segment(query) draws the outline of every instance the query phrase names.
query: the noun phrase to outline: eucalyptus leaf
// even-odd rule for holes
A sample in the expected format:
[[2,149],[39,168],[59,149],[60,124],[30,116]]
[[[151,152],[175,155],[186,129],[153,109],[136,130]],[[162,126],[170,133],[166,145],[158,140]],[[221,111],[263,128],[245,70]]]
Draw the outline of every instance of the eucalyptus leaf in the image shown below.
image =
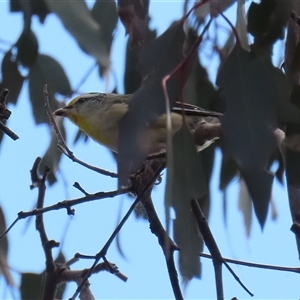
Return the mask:
[[173,145],[172,149],[168,150],[167,169],[167,174],[166,195],[165,199],[167,228],[170,221],[170,209],[173,208],[175,212],[175,220],[173,221],[175,242],[180,249],[179,258],[179,264],[180,272],[186,282],[194,277],[200,277],[201,273],[199,255],[203,248],[203,241],[201,237],[194,217],[191,212],[190,203],[191,199],[199,199],[207,194],[207,189],[206,178],[202,167],[201,154],[197,153],[194,141],[187,127],[184,124],[181,129],[176,133],[173,139]]
[[273,177],[266,169],[268,161],[276,146],[274,134],[273,132],[277,125],[276,110],[276,100],[278,97],[271,70],[260,60],[254,55],[236,46],[223,64],[217,79],[217,83],[221,90],[221,97],[225,100],[227,108],[225,113],[221,120],[225,143],[225,149],[230,156],[236,161],[246,182],[253,201],[255,212],[261,226],[263,226],[266,218],[269,205],[270,196]]
[[49,99],[52,110],[58,109],[58,103],[55,99],[55,92],[64,95],[68,95],[72,93],[71,87],[69,81],[65,72],[62,66],[53,58],[47,55],[39,54],[34,64],[30,69],[28,78],[29,82],[29,93],[34,117],[36,124],[44,123],[48,123],[48,118],[44,106],[44,98],[43,89],[45,84],[47,84],[48,91],[49,95]]

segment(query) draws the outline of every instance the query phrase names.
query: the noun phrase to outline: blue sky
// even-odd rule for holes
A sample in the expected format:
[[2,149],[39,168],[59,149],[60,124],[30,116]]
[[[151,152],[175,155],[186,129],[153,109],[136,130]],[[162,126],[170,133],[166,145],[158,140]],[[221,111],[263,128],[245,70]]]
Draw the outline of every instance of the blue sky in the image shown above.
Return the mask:
[[[214,167],[214,175],[211,187],[212,203],[210,218],[210,225],[223,256],[252,262],[288,266],[298,266],[299,262],[294,237],[290,231],[291,221],[285,188],[276,183],[273,190],[273,196],[279,215],[275,222],[268,218],[264,231],[261,231],[257,221],[253,221],[251,237],[246,239],[242,216],[238,209],[238,199],[239,185],[236,179],[227,191],[228,210],[226,227],[223,220],[223,196],[218,190],[218,180],[219,164]],[[91,288],[96,298],[107,299],[172,299],[173,296],[163,256],[155,236],[151,234],[147,223],[132,216],[125,225],[119,237],[127,258],[121,258],[114,243],[108,252],[107,259],[117,264],[119,268],[129,279],[126,284],[107,272],[91,277]],[[27,84],[23,89],[17,106],[11,106],[12,116],[7,125],[21,137],[17,142],[5,137],[0,150],[0,178],[6,178],[0,182],[0,200],[9,224],[13,221],[20,210],[32,210],[38,191],[29,189],[30,181],[29,171],[36,157],[44,154],[49,142],[49,130],[45,125],[35,126],[33,122],[29,103]],[[48,212],[45,216],[45,224],[49,238],[59,241],[63,240],[62,249],[68,260],[76,253],[93,254],[101,249],[116,225],[119,215],[124,215],[132,202],[126,195],[110,199],[106,199],[75,207],[76,213],[74,217],[67,216],[65,211]],[[51,55],[61,63],[70,79],[72,87],[76,87],[83,75],[93,63],[93,59],[83,54],[71,36],[63,29],[59,20],[51,14],[41,26],[36,17],[33,23],[33,30],[37,34],[41,53]],[[58,183],[46,191],[46,206],[62,200],[82,197],[81,193],[71,186],[76,180],[90,193],[116,189],[116,181],[88,171],[63,156]],[[44,268],[44,258],[38,235],[34,228],[34,219],[20,221],[9,234],[10,248],[9,261],[18,283],[18,272],[41,272]],[[277,298],[294,299],[299,298],[299,275],[237,266],[232,267],[243,282],[255,295],[255,299]],[[92,164],[111,171],[116,171],[115,163],[109,152],[92,141],[71,145],[76,131],[72,124],[67,123],[68,136],[67,141],[76,156]],[[183,1],[152,1],[150,6],[151,24],[152,28],[158,28],[158,33],[162,33],[172,21],[181,16]],[[185,290],[186,298],[193,299],[215,298],[215,289],[213,269],[210,261],[202,258],[203,272],[202,280],[193,280]],[[0,32],[0,40],[6,40],[10,43],[15,42],[22,29],[22,15],[9,13],[9,2],[0,0],[0,18],[5,25]],[[126,39],[123,27],[119,24],[117,30],[112,55],[112,70],[116,75],[118,88],[122,91],[124,64],[123,59]],[[113,75],[107,81],[99,80],[96,70],[79,90],[83,92],[111,90],[115,83]],[[224,268],[224,282],[225,298],[238,297],[238,299],[250,298]],[[163,204],[164,182],[153,191],[153,200],[160,216],[164,218]],[[77,269],[90,267],[92,261],[81,261],[72,267]],[[70,297],[75,290],[75,284],[71,284],[67,289],[66,298]],[[0,43],[0,56],[8,49],[7,45]],[[6,299],[11,296],[9,292],[3,292]],[[0,292],[1,299],[4,283]]]

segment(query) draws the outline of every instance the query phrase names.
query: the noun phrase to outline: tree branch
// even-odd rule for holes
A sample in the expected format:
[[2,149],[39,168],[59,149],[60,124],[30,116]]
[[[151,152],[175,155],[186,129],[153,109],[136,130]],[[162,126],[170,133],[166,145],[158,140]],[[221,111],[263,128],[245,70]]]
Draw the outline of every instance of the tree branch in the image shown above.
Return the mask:
[[8,95],[9,91],[5,88],[1,91],[0,96],[0,130],[4,132],[7,135],[14,140],[16,140],[19,138],[17,134],[16,134],[5,125],[4,122],[9,118],[11,114],[10,110],[7,109],[6,103],[6,99]]
[[[57,279],[56,267],[53,259],[52,252],[52,248],[59,246],[59,243],[48,239],[45,228],[42,214],[36,215],[36,229],[39,233],[46,260],[46,278],[45,285],[43,291],[43,300],[50,300],[54,299],[58,282]],[[31,188],[36,187],[38,188],[37,209],[43,208],[46,187],[45,182],[50,169],[46,167],[42,178],[39,177],[37,169],[42,158],[38,157],[35,161],[31,170],[31,175],[32,183]]]
[[220,252],[218,247],[210,230],[208,224],[204,215],[198,203],[195,199],[192,199],[191,202],[192,211],[194,215],[200,231],[202,235],[204,241],[212,256],[213,264],[214,265],[216,285],[217,297],[218,300],[223,300],[224,298],[223,288],[222,273],[222,267],[223,259]]

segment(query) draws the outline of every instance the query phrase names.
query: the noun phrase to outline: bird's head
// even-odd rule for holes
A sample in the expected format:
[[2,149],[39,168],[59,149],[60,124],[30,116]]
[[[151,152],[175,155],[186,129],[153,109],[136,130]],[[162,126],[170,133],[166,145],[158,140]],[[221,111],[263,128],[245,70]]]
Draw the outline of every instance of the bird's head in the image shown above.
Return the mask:
[[59,109],[53,112],[54,115],[63,117],[67,118],[80,128],[84,132],[93,139],[100,143],[105,145],[115,150],[116,145],[111,145],[110,136],[105,130],[108,123],[114,121],[109,121],[112,119],[105,109],[110,99],[105,93],[95,93],[93,92],[80,95],[71,100],[66,106]]
[[74,98],[65,106],[53,112],[54,115],[59,116],[65,117],[69,119],[74,123],[80,127],[80,121],[83,119],[88,119],[93,113],[100,103],[107,95],[102,93],[90,92],[92,93],[86,93],[78,96]]

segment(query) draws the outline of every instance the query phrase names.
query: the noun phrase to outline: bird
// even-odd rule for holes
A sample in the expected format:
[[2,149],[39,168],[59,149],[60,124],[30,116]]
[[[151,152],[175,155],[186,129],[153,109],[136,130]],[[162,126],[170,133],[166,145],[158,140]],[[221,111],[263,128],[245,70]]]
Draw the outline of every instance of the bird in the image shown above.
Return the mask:
[[[90,92],[79,95],[74,98],[65,106],[54,111],[53,115],[67,118],[76,125],[87,135],[100,144],[105,146],[114,153],[118,153],[119,127],[119,122],[125,115],[128,110],[128,106],[132,98],[132,94],[126,94],[122,95],[114,93],[108,93]],[[183,110],[185,117],[185,122],[192,135],[198,126],[206,122],[213,122],[222,115],[222,113],[207,111],[197,106],[176,102],[171,112],[172,130],[172,136],[180,129],[183,123]],[[147,149],[148,155],[156,154],[166,150],[166,138],[167,134],[166,123],[166,115],[162,114],[153,125],[152,124],[143,139],[147,145]],[[198,145],[200,150],[211,144],[218,136],[203,145]]]

